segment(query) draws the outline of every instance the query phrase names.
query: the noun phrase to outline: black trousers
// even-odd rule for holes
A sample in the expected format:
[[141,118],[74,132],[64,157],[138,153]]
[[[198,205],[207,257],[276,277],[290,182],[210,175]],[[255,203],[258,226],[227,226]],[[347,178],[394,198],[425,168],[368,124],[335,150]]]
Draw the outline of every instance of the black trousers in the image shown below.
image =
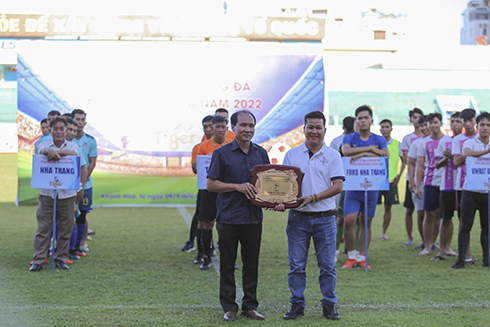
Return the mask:
[[238,241],[241,245],[241,256],[243,265],[242,274],[242,284],[244,295],[242,301],[242,310],[255,310],[258,305],[256,297],[258,274],[259,257],[262,231],[262,224],[248,224],[242,225],[222,224],[219,235],[220,255],[220,302],[225,312],[230,311],[238,311],[238,305],[236,301],[235,266],[238,248]]
[[484,262],[488,263],[489,257],[489,223],[488,219],[489,215],[488,206],[488,193],[480,193],[468,191],[463,191],[461,201],[461,207],[462,225],[458,235],[458,247],[459,259],[465,260],[466,251],[470,241],[470,232],[474,222],[476,211],[477,209],[479,212],[481,229],[480,240],[482,248]]

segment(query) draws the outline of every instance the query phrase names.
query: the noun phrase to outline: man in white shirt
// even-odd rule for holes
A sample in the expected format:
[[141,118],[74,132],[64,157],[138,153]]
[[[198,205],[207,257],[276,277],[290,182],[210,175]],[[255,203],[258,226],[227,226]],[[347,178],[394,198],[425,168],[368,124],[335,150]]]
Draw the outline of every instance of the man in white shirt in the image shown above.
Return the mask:
[[[73,223],[77,194],[77,190],[60,190],[57,192],[56,215],[58,230],[58,235],[57,252],[55,256],[56,267],[63,270],[69,269],[65,262],[68,258],[70,237],[73,229]],[[53,227],[53,220],[54,190],[50,189],[41,189],[39,199],[39,203],[37,211],[37,217],[38,227],[34,241],[34,252],[33,263],[29,270],[34,272],[41,270],[44,263],[48,255],[48,249]],[[60,160],[62,156],[74,155],[78,155],[78,144],[65,140],[67,123],[65,119],[57,117],[51,120],[50,124],[52,137],[51,141],[39,143],[38,154],[46,155],[48,161],[56,161]],[[81,198],[82,194],[82,190],[78,196]]]
[[[466,251],[470,240],[470,234],[474,221],[476,210],[479,211],[481,231],[481,236],[480,240],[483,255],[482,266],[489,267],[489,231],[488,226],[489,222],[488,217],[488,191],[470,191],[466,181],[464,182],[461,203],[461,210],[462,222],[458,237],[458,261],[451,267],[457,269],[464,268]],[[465,156],[485,158],[490,158],[490,145],[489,141],[490,129],[490,114],[487,112],[483,112],[475,119],[478,125],[479,137],[464,142],[463,155]]]
[[336,206],[334,197],[342,191],[344,178],[343,164],[338,150],[328,147],[324,142],[326,118],[321,111],[314,111],[305,115],[305,121],[304,132],[306,139],[302,145],[287,152],[283,164],[299,167],[305,174],[302,185],[302,193],[307,195],[301,197],[302,204],[296,209],[290,210],[287,224],[288,247],[290,271],[288,275],[288,282],[292,295],[290,299],[292,306],[290,310],[284,315],[284,319],[290,320],[304,314],[305,300],[304,291],[306,287],[306,269],[309,247],[312,238],[315,246],[315,252],[320,270],[319,282],[323,296],[321,300],[324,315],[327,319],[336,320],[341,318],[336,309],[337,298],[335,293],[337,276],[335,267],[336,219]]
[[[419,121],[419,117],[423,116],[423,112],[420,108],[415,108],[409,111],[409,115],[410,121],[413,124],[414,130],[412,133],[405,135],[400,145],[400,149],[402,153],[403,158],[403,162],[408,166],[408,153],[410,148],[414,141],[424,136],[420,130]],[[413,226],[413,218],[412,218],[415,207],[412,198],[412,193],[409,189],[409,176],[407,168],[406,181],[406,190],[405,194],[404,207],[406,208],[405,215],[405,225],[407,233],[408,239],[403,245],[406,247],[413,245],[413,238],[412,234]]]

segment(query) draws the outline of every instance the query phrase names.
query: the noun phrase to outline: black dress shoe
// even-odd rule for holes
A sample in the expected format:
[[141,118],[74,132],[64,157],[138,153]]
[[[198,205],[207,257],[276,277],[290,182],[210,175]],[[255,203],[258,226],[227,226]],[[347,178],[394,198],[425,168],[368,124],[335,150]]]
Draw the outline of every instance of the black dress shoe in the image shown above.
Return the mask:
[[293,304],[289,311],[282,317],[286,320],[290,320],[294,319],[299,316],[304,316],[304,309],[301,305],[297,304]]
[[42,265],[36,264],[32,264],[30,268],[29,267],[29,271],[37,272],[38,271],[42,270]]
[[241,316],[244,316],[249,318],[253,320],[265,320],[264,316],[258,313],[257,311],[253,310],[242,310]]
[[323,316],[324,316],[328,319],[334,320],[338,320],[341,318],[340,314],[336,311],[335,304],[327,304],[323,306]]
[[458,258],[458,260],[456,262],[452,267],[452,268],[459,269],[464,268],[465,266],[465,260],[462,260]]
[[63,270],[68,270],[69,268],[66,263],[65,263],[62,261],[56,261],[56,267]]
[[226,321],[233,321],[237,318],[236,317],[237,312],[235,311],[228,311],[228,313],[227,311],[223,317],[223,320]]

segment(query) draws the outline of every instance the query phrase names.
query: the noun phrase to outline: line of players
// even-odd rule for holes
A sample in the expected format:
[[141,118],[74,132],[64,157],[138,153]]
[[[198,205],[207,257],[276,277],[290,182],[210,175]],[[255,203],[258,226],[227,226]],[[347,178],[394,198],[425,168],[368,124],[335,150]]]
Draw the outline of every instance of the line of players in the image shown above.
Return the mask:
[[[368,106],[362,106],[355,111],[356,117],[346,117],[343,122],[344,133],[332,141],[330,147],[338,149],[343,156],[354,158],[366,156],[389,156],[389,171],[390,191],[369,192],[368,205],[368,240],[371,241],[371,221],[375,214],[376,204],[381,204],[381,197],[385,196],[385,200],[381,239],[388,239],[386,232],[391,219],[391,205],[399,203],[397,185],[406,166],[408,167],[405,202],[405,223],[408,239],[404,244],[405,248],[413,245],[412,228],[413,224],[412,215],[417,210],[417,226],[423,242],[415,248],[422,251],[418,255],[430,255],[432,251],[439,251],[430,261],[445,260],[446,256],[459,256],[452,268],[462,268],[466,264],[476,262],[469,248],[469,234],[473,224],[476,210],[479,210],[481,225],[481,244],[483,251],[483,266],[488,266],[488,203],[487,192],[477,192],[468,190],[465,181],[466,169],[465,156],[489,156],[488,133],[485,126],[490,123],[490,114],[483,112],[477,117],[474,109],[465,109],[452,115],[450,124],[454,137],[445,136],[441,131],[442,117],[440,113],[434,113],[424,116],[421,109],[415,108],[409,112],[410,120],[414,127],[414,131],[404,137],[401,143],[391,138],[392,122],[386,119],[380,123],[382,137],[369,132],[372,121],[372,111]],[[342,237],[345,238],[348,259],[342,268],[365,267],[365,242],[355,243],[359,239],[364,240],[365,234],[364,221],[365,217],[363,192],[343,191],[339,199],[337,223],[338,227],[336,261],[339,257],[339,249]],[[458,239],[458,254],[451,249],[451,242],[453,231],[452,218],[456,207],[460,224]],[[440,246],[435,242],[439,234]],[[478,131],[474,128],[478,123]],[[461,133],[464,126],[465,133]]]
[[[92,238],[87,234],[96,234],[88,228],[87,214],[92,210],[92,182],[91,175],[96,165],[97,159],[97,144],[95,139],[83,131],[86,124],[86,113],[80,109],[75,109],[70,113],[66,113],[61,116],[60,112],[56,111],[49,112],[47,118],[41,121],[41,129],[43,134],[35,144],[35,153],[47,155],[49,161],[49,152],[58,156],[77,154],[81,157],[81,185],[76,198],[77,206],[67,210],[57,210],[58,227],[57,236],[58,241],[55,256],[56,266],[61,269],[69,269],[68,264],[85,256],[89,249],[85,243]],[[42,265],[47,262],[50,240],[52,236],[52,203],[54,194],[41,189],[40,196],[40,202],[37,213],[38,228],[34,240],[34,257],[29,271],[38,271],[42,269]],[[66,208],[70,208],[73,200],[72,193],[60,191],[57,198],[67,202]],[[56,130],[56,140],[53,139],[53,134]],[[57,140],[61,136],[63,140]],[[63,151],[70,148],[68,152]]]

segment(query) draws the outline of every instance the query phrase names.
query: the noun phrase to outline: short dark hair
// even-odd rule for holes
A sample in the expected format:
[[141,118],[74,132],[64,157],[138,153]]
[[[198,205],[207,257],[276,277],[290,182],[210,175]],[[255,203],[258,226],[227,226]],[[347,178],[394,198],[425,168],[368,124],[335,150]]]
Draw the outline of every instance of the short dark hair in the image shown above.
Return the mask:
[[423,115],[419,117],[418,123],[421,124],[426,122],[428,117],[427,115]]
[[68,124],[76,125],[78,128],[78,125],[76,121],[74,120],[72,119],[74,118],[67,117],[66,120]]
[[216,109],[215,113],[222,112],[229,114],[228,110],[224,108],[219,108],[217,109]]
[[53,110],[49,112],[47,116],[61,116],[61,113],[60,112],[56,110]]
[[363,111],[368,111],[368,112],[371,118],[373,116],[373,112],[371,108],[370,107],[366,105],[363,105],[359,107],[355,110],[355,115],[357,119],[358,114]]
[[464,120],[470,120],[476,117],[476,111],[474,109],[470,108],[465,108],[467,109],[462,110],[460,114],[461,118]]
[[55,117],[57,118],[53,118],[50,123],[50,127],[52,128],[56,123],[61,122],[65,125],[65,129],[67,126],[67,122],[65,118],[59,117]]
[[314,111],[307,113],[304,117],[304,122],[305,126],[307,123],[307,119],[322,119],[323,121],[323,125],[325,128],[326,120],[325,115],[320,111]]
[[62,117],[74,118],[72,117],[74,116],[70,113],[65,113],[61,115],[63,116]]
[[409,117],[412,118],[415,112],[416,113],[417,113],[421,115],[424,115],[422,110],[416,107],[414,109],[409,111]]
[[343,118],[343,128],[349,133],[354,131],[355,118],[350,116]]
[[75,114],[81,114],[85,115],[86,118],[86,112],[84,110],[80,109],[74,109],[71,114],[72,114],[72,118],[73,116],[74,118]]
[[232,126],[236,126],[238,120],[238,116],[242,114],[248,114],[252,116],[254,121],[254,126],[256,123],[256,119],[255,117],[250,111],[246,110],[240,110],[233,113],[233,114],[230,119],[231,120],[231,124]]
[[45,118],[41,120],[40,125],[42,125],[44,123],[48,123],[47,118]]
[[227,119],[225,117],[218,115],[217,115],[212,118],[212,123],[213,125],[217,123],[221,123],[223,122],[227,123]]
[[388,119],[384,119],[380,122],[380,126],[384,123],[389,123],[391,128],[393,125],[392,126],[392,121]]
[[482,119],[486,119],[490,121],[490,113],[482,111],[477,117],[476,119],[477,125]]
[[452,119],[453,118],[460,118],[461,116],[460,112],[454,112],[451,116],[450,118]]
[[434,119],[434,118],[438,118],[439,121],[442,122],[442,117],[441,113],[435,112],[430,114],[427,117],[427,121],[430,121]]
[[202,120],[202,125],[204,125],[204,123],[208,122],[213,120],[214,116],[210,115],[205,116]]

